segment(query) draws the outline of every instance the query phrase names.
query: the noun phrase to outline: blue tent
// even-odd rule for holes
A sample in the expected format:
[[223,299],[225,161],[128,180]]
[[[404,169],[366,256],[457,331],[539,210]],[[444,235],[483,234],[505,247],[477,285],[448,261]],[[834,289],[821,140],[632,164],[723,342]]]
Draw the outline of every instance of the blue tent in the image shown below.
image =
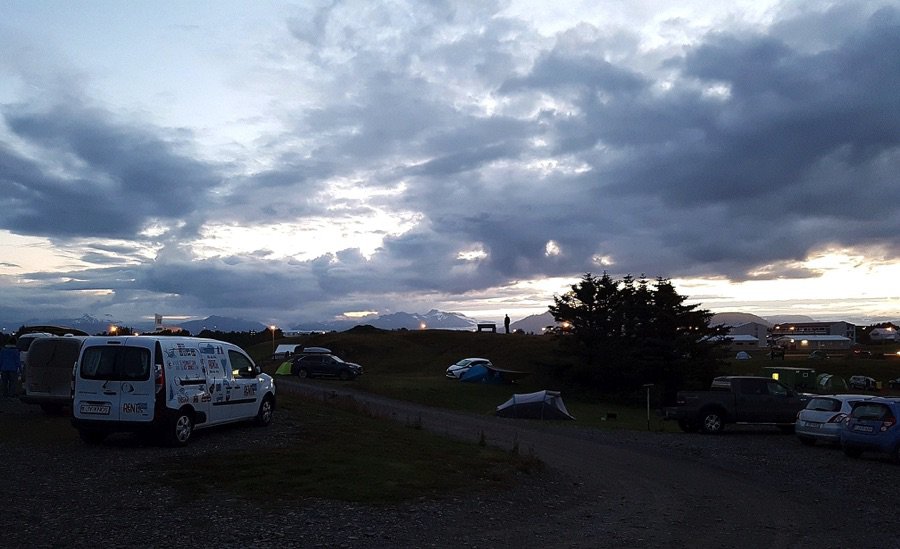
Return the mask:
[[468,382],[492,384],[510,384],[517,380],[529,374],[527,372],[523,372],[501,369],[483,364],[479,364],[468,369],[460,378],[460,382]]

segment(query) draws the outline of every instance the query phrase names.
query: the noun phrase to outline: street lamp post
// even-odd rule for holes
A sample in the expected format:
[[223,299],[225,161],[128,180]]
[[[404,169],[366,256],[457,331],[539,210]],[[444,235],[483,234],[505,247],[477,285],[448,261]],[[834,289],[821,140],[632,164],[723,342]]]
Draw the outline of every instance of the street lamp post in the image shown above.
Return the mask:
[[275,332],[277,328],[275,325],[272,325],[269,327],[272,333],[272,355],[274,359],[275,349]]

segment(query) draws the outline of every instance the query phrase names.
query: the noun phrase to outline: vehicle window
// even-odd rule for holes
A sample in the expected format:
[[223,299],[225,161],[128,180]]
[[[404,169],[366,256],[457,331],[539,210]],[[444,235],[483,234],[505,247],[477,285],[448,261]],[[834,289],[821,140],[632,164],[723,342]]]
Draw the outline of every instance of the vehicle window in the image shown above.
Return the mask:
[[228,351],[229,358],[231,362],[234,375],[252,375],[256,373],[254,365],[251,360],[241,353],[230,348]]
[[787,388],[779,383],[773,382],[767,382],[767,393],[771,395],[778,396],[787,396],[788,392]]
[[143,381],[149,379],[150,369],[150,353],[147,349],[135,347],[99,346],[85,349],[80,366],[80,372],[83,379],[97,379],[119,381]]
[[888,407],[880,404],[872,403],[867,403],[856,406],[851,413],[851,417],[857,419],[876,420],[880,420],[891,417],[893,417]]
[[768,394],[767,386],[768,382],[767,380],[753,379],[745,379],[742,383],[743,394],[762,395]]
[[37,337],[33,336],[29,337],[23,336],[17,340],[16,345],[17,350],[22,351],[28,351],[30,346]]
[[806,408],[810,410],[831,412],[840,410],[841,404],[839,400],[828,398],[812,398]]

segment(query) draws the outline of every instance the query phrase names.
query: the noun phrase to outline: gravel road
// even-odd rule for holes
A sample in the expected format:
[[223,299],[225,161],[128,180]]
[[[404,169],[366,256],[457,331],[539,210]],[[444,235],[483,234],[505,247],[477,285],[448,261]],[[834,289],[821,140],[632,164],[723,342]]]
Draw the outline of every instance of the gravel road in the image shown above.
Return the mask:
[[[279,390],[324,400],[353,399],[375,414],[463,440],[478,441],[482,436],[490,444],[536,455],[548,465],[542,473],[522,476],[516,488],[496,493],[426,499],[385,507],[306,499],[260,511],[253,503],[218,494],[187,501],[149,478],[156,462],[182,456],[201,459],[231,445],[252,448],[286,445],[302,427],[295,420],[278,417],[268,429],[241,426],[198,433],[187,448],[174,449],[146,446],[134,437],[112,437],[106,444],[92,448],[80,442],[73,431],[44,440],[31,436],[22,444],[13,436],[0,442],[0,474],[5,490],[0,502],[3,529],[0,546],[75,547],[167,547],[177,545],[240,547],[533,547],[551,544],[564,547],[894,547],[900,544],[891,516],[900,499],[891,481],[899,468],[877,455],[851,461],[834,447],[807,447],[776,430],[741,428],[713,436],[588,429],[569,423],[534,422],[463,414],[413,405],[362,393],[343,386],[280,378]],[[0,425],[19,424],[23,430],[45,429],[55,433],[66,419],[43,416],[38,409],[12,400],[0,401]]]

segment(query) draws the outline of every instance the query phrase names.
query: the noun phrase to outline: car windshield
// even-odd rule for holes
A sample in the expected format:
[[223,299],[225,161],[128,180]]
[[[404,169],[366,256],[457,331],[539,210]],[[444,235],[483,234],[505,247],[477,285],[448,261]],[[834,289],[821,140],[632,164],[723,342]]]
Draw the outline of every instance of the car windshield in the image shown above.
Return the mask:
[[331,356],[332,358],[335,362],[340,363],[344,363],[346,362],[339,357],[332,355]]

